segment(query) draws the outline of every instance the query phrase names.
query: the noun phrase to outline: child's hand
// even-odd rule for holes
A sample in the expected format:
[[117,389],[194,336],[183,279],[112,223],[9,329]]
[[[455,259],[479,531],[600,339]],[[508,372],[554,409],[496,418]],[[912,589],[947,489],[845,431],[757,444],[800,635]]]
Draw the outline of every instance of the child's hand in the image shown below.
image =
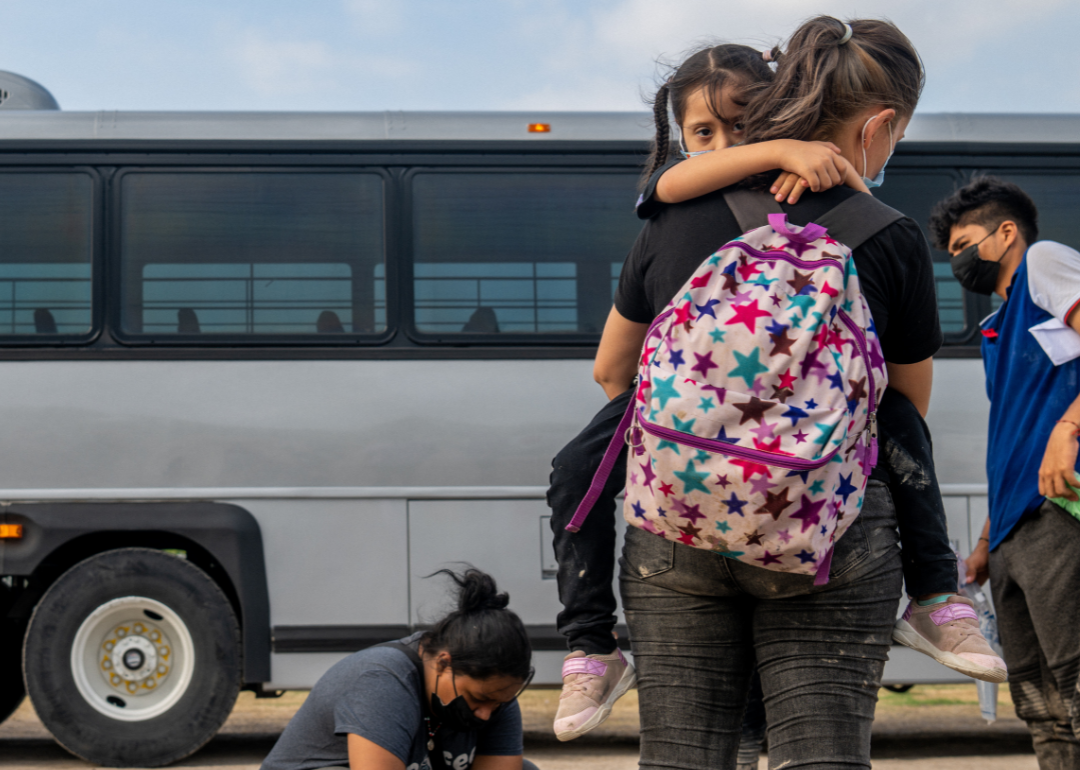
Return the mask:
[[778,165],[785,170],[769,190],[781,203],[786,199],[789,204],[796,204],[805,190],[822,191],[840,184],[845,184],[860,191],[869,192],[862,180],[848,161],[841,155],[838,146],[828,142],[806,142],[790,140],[782,140],[778,142],[780,152]]

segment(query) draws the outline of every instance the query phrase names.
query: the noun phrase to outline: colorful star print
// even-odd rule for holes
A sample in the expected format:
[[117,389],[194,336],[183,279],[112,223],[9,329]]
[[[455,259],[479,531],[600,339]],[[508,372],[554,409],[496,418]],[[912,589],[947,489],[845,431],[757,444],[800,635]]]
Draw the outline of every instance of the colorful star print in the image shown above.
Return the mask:
[[802,495],[800,508],[791,514],[791,518],[802,521],[802,532],[804,532],[810,527],[820,523],[820,516],[819,512],[826,502],[825,500],[815,502],[805,495]]
[[688,494],[693,491],[699,490],[707,494],[710,493],[709,488],[704,485],[703,481],[708,478],[711,474],[707,472],[700,472],[696,470],[693,461],[689,461],[684,471],[675,471],[674,475],[684,483],[684,494]]
[[772,316],[769,311],[758,308],[758,300],[755,299],[748,303],[740,306],[733,306],[732,308],[734,315],[724,323],[727,325],[738,324],[744,324],[748,330],[752,333],[756,330],[757,319]]
[[764,414],[778,405],[773,402],[761,400],[753,396],[748,403],[740,404],[733,404],[732,406],[742,412],[742,416],[739,422],[740,425],[752,420],[761,425],[764,419]]
[[760,353],[760,349],[754,349],[751,354],[745,355],[735,349],[732,353],[739,365],[734,369],[727,373],[727,377],[738,377],[744,380],[748,388],[753,386],[755,378],[760,374],[769,371],[768,367],[762,364],[759,359]]
[[872,455],[866,436],[870,400],[882,395],[885,369],[876,330],[860,290],[850,251],[842,245],[797,235],[803,229],[789,223],[790,231],[760,228],[710,256],[648,329],[642,351],[627,473],[626,516],[630,523],[662,537],[761,567],[812,575],[857,514]]
[[677,378],[677,375],[672,375],[669,379],[665,380],[659,377],[654,380],[652,393],[654,397],[660,401],[660,408],[664,409],[668,401],[672,398],[680,398],[681,394],[674,388],[674,383]]

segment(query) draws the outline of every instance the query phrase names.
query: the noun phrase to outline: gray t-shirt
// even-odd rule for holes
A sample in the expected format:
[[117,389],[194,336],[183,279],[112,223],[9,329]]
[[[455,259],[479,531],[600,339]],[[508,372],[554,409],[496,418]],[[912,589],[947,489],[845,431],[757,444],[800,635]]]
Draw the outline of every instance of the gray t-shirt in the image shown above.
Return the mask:
[[[319,680],[262,765],[260,770],[311,770],[331,766],[348,767],[347,735],[351,733],[366,738],[398,757],[409,770],[431,770],[427,748],[428,738],[421,701],[423,689],[416,666],[404,652],[390,647],[374,647],[355,653],[336,664]],[[477,756],[519,756],[523,751],[521,712],[516,701],[500,707],[481,731],[464,733],[454,732],[443,726],[436,733],[437,754],[442,755],[443,765],[434,770],[467,770]],[[419,633],[399,641],[417,648]]]

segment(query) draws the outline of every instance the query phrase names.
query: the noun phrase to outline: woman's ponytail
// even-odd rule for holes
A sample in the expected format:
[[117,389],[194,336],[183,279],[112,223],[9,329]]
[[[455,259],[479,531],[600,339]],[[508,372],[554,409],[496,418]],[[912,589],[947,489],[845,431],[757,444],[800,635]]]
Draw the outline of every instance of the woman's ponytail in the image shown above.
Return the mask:
[[531,647],[523,624],[518,616],[508,609],[509,595],[498,590],[495,580],[482,571],[469,567],[461,574],[445,568],[427,577],[441,574],[449,577],[456,586],[457,608],[432,626],[420,639],[426,655],[447,650],[451,659],[451,667],[459,673],[478,679],[501,675],[523,680],[529,676],[531,660]]
[[895,109],[900,116],[909,117],[914,111],[922,91],[924,76],[921,60],[907,37],[890,22],[878,20],[853,20],[846,24],[833,17],[821,16],[804,23],[792,36],[782,57],[775,48],[772,56],[778,64],[774,80],[753,97],[744,115],[747,143],[778,139],[829,140],[854,116],[868,107],[879,106]]

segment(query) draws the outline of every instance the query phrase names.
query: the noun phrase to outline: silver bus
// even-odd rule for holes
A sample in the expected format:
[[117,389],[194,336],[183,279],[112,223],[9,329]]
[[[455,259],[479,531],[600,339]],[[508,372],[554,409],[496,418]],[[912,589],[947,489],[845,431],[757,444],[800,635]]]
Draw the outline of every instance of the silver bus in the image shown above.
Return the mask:
[[[641,226],[633,211],[635,188],[652,130],[646,113],[205,113],[63,112],[43,98],[16,100],[25,83],[9,76],[0,102],[0,720],[30,693],[40,717],[65,746],[100,763],[146,765],[184,755],[214,735],[241,687],[261,695],[311,687],[330,665],[356,649],[405,635],[441,610],[440,585],[421,577],[451,562],[469,562],[495,575],[533,636],[538,684],[557,684],[564,648],[553,621],[559,609],[544,492],[552,458],[605,401],[591,377],[592,359],[623,259]],[[1039,204],[1044,237],[1080,244],[1080,117],[1048,115],[918,115],[890,164],[880,198],[925,224],[931,206],[975,172],[995,172],[1021,184]],[[984,457],[987,412],[976,327],[992,301],[964,293],[952,278],[946,254],[935,253],[939,308],[948,341],[936,360],[931,422],[952,537],[966,553],[986,516]],[[960,681],[955,673],[898,646],[885,671],[892,683]]]

